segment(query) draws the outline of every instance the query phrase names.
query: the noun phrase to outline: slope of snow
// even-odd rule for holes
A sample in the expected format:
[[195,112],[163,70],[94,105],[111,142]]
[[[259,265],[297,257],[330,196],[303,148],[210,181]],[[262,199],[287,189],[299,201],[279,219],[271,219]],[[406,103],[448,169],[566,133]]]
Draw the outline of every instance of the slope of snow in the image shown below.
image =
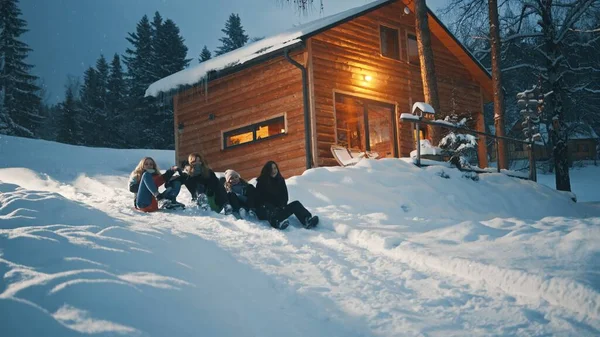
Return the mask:
[[[193,208],[188,191],[182,191],[179,200],[191,206],[186,210],[145,214],[132,210],[132,196],[125,187],[129,173],[142,156],[152,155],[164,169],[174,162],[173,151],[94,149],[0,135],[0,313],[0,336],[53,336],[104,335],[165,336],[491,336],[592,336],[600,334],[600,206],[592,203],[572,203],[569,194],[557,192],[546,186],[493,173],[480,175],[477,182],[450,168],[439,166],[419,168],[402,159],[365,160],[350,168],[317,168],[287,179],[291,200],[298,199],[322,219],[316,230],[304,230],[294,218],[286,231],[277,231],[260,221],[246,221]],[[590,189],[600,190],[598,175],[582,175]],[[576,182],[582,171],[574,170],[571,177]]]
[[[594,166],[592,161],[588,161],[588,165],[583,167],[573,167],[570,171],[570,178],[572,191],[576,194],[578,202],[600,202],[600,190],[598,183],[600,180],[600,161],[597,162],[598,166]],[[537,179],[539,183],[555,189],[556,183],[554,174],[545,174],[538,171]]]

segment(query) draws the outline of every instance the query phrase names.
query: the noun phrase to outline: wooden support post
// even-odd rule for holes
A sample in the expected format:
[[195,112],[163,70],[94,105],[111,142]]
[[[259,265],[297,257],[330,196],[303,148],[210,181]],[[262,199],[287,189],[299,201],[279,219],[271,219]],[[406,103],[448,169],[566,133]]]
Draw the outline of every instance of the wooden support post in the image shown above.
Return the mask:
[[501,171],[499,159],[499,149],[498,144],[499,146],[499,141],[497,137],[494,138],[496,151],[496,156],[497,172],[499,172]]
[[417,160],[417,166],[421,167],[420,160],[420,125],[418,121],[416,123],[416,135],[417,133],[416,142]]
[[529,133],[530,133],[529,138],[530,143],[528,145],[529,155],[528,153],[529,161],[529,179],[533,181],[537,181],[537,176],[535,159],[534,148],[533,128],[530,116],[526,117]]

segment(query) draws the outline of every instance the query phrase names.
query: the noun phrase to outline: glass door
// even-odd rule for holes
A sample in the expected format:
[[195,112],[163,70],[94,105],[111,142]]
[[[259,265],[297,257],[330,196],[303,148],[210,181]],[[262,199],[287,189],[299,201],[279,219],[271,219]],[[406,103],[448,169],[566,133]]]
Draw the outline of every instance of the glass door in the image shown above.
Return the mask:
[[367,99],[336,93],[335,96],[335,104],[337,144],[352,149],[356,149],[362,151],[373,151],[378,153],[380,157],[394,157],[397,155],[396,138],[397,140],[394,115],[395,109],[394,105]]
[[337,132],[337,144],[348,148],[349,149],[358,149],[365,152],[366,146],[366,141],[365,136],[366,132],[364,111],[364,105],[362,101],[353,97],[345,95],[340,95],[336,94],[336,101],[335,106],[336,110]]
[[379,102],[373,102],[366,105],[367,123],[368,129],[367,133],[369,146],[366,150],[377,152],[380,157],[395,157],[394,135],[394,131],[393,114],[394,110],[392,105],[383,104],[379,104]]

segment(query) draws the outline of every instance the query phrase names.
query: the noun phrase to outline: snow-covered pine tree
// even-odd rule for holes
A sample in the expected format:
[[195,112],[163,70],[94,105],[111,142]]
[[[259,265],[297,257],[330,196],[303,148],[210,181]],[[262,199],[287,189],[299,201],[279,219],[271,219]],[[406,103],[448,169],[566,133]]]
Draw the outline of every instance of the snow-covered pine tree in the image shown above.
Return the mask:
[[[450,156],[450,162],[457,166],[460,170],[461,167],[469,166],[471,162],[477,158],[477,138],[473,135],[451,131],[440,140],[439,147]],[[467,118],[462,118],[455,114],[446,117],[445,121],[453,124],[457,126],[466,126]]]
[[30,74],[31,66],[25,62],[31,50],[27,44],[20,40],[20,36],[27,31],[27,22],[21,18],[22,13],[18,6],[18,0],[1,0],[0,5],[0,57],[1,61],[0,68],[0,88],[4,91],[3,98],[3,111],[0,123],[4,125],[2,132],[21,136],[34,137],[37,129],[43,120],[39,113],[40,105],[39,88],[36,84],[37,77]]
[[217,48],[214,55],[220,55],[244,46],[248,41],[248,35],[246,35],[244,30],[241,24],[241,20],[238,14],[231,13],[229,17],[225,24],[225,28],[221,30],[226,35],[218,40],[223,44]]
[[128,129],[135,127],[126,116],[126,106],[125,102],[127,89],[121,64],[119,55],[115,54],[110,65],[109,74],[107,85],[107,96],[106,100],[107,112],[107,132],[109,136],[107,140],[110,147],[123,147],[126,145]]
[[212,55],[206,45],[205,44],[199,56],[199,63],[201,63],[208,60],[212,58]]
[[154,31],[148,18],[145,14],[136,27],[136,33],[128,33],[127,41],[131,44],[131,48],[127,48],[124,60],[127,67],[127,77],[129,92],[127,114],[127,120],[131,121],[132,125],[127,134],[129,139],[127,142],[127,147],[142,147],[147,148],[153,146],[152,142],[154,130],[151,120],[151,117],[156,110],[154,97],[144,97],[146,88],[158,78],[155,73],[156,69],[153,47],[153,37]]

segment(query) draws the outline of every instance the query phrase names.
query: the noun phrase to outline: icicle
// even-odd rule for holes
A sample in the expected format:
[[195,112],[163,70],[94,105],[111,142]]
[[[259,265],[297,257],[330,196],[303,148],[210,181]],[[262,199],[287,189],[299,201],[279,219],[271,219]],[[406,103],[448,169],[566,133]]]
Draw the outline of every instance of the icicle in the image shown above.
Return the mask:
[[205,93],[204,91],[205,97],[205,102],[209,101],[208,100],[208,79],[209,73],[207,72],[203,79],[204,79],[204,85]]

